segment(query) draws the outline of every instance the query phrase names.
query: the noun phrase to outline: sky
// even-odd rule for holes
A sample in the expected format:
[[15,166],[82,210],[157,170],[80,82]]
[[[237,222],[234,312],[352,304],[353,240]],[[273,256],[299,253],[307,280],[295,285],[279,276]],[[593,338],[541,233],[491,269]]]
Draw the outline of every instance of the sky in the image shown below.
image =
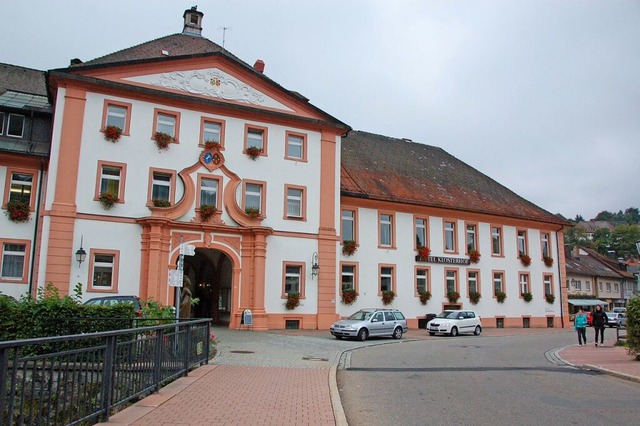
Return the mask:
[[3,0],[0,6],[0,62],[42,70],[67,67],[71,58],[89,60],[183,30],[183,11],[195,5],[204,13],[202,35],[251,65],[259,58],[266,62],[265,75],[284,87],[303,94],[312,104],[355,129],[440,147],[543,209],[571,218],[581,214],[587,221],[603,210],[614,212],[640,206],[640,1],[600,0],[455,0],[206,0],[196,1],[170,0]]

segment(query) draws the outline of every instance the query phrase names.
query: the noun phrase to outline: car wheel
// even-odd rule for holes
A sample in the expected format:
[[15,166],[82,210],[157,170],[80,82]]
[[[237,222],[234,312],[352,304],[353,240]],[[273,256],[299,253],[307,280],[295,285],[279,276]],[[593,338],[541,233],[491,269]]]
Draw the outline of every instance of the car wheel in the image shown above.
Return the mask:
[[431,336],[433,336],[437,333],[433,332],[429,332],[430,337]]
[[358,340],[363,341],[365,341],[368,337],[368,330],[364,328],[363,328],[358,332],[357,336]]
[[337,340],[341,340],[343,336],[335,335],[335,337]]
[[481,334],[481,328],[479,325],[475,327],[474,334],[475,335],[477,336]]
[[454,337],[458,336],[458,331],[457,327],[453,327],[450,332],[450,335]]
[[393,333],[392,337],[395,339],[401,339],[403,334],[403,331],[401,327],[396,327],[396,328]]

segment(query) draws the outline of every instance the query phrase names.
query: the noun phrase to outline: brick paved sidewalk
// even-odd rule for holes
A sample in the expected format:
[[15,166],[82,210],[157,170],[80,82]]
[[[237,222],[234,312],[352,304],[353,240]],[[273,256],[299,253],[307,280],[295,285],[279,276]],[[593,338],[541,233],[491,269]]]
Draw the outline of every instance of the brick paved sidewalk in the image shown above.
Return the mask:
[[592,340],[589,344],[580,346],[576,345],[566,347],[558,351],[558,356],[567,363],[577,367],[596,370],[640,383],[640,361],[637,361],[634,356],[628,354],[628,350],[624,347],[620,346],[615,346],[615,340],[605,340],[605,345],[596,347]]
[[249,424],[272,425],[336,425],[331,399],[329,383],[330,368],[317,369],[207,365],[191,372],[188,377],[181,378],[129,408],[110,417],[108,425],[245,425]]

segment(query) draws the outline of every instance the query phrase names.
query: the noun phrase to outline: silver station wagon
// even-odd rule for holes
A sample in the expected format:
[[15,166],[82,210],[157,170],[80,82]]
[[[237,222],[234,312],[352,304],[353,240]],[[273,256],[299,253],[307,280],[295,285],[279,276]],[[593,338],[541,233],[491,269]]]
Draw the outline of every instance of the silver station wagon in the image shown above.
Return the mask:
[[408,330],[406,319],[404,315],[397,309],[374,308],[366,308],[358,311],[346,319],[340,320],[332,324],[330,328],[331,333],[336,339],[349,338],[356,338],[363,341],[370,337],[392,337],[395,339],[401,339],[403,334]]

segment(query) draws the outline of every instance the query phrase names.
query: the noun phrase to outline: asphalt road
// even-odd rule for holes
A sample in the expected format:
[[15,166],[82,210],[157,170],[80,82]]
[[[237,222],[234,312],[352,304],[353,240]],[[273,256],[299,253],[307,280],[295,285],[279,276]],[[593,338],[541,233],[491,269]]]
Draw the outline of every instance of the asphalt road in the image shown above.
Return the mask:
[[562,365],[555,361],[549,351],[573,343],[573,333],[491,337],[483,336],[438,337],[417,341],[404,340],[400,343],[366,347],[343,354],[337,376],[342,403],[350,426],[368,425],[512,425],[637,424],[640,404],[640,385],[595,372],[586,371]]

